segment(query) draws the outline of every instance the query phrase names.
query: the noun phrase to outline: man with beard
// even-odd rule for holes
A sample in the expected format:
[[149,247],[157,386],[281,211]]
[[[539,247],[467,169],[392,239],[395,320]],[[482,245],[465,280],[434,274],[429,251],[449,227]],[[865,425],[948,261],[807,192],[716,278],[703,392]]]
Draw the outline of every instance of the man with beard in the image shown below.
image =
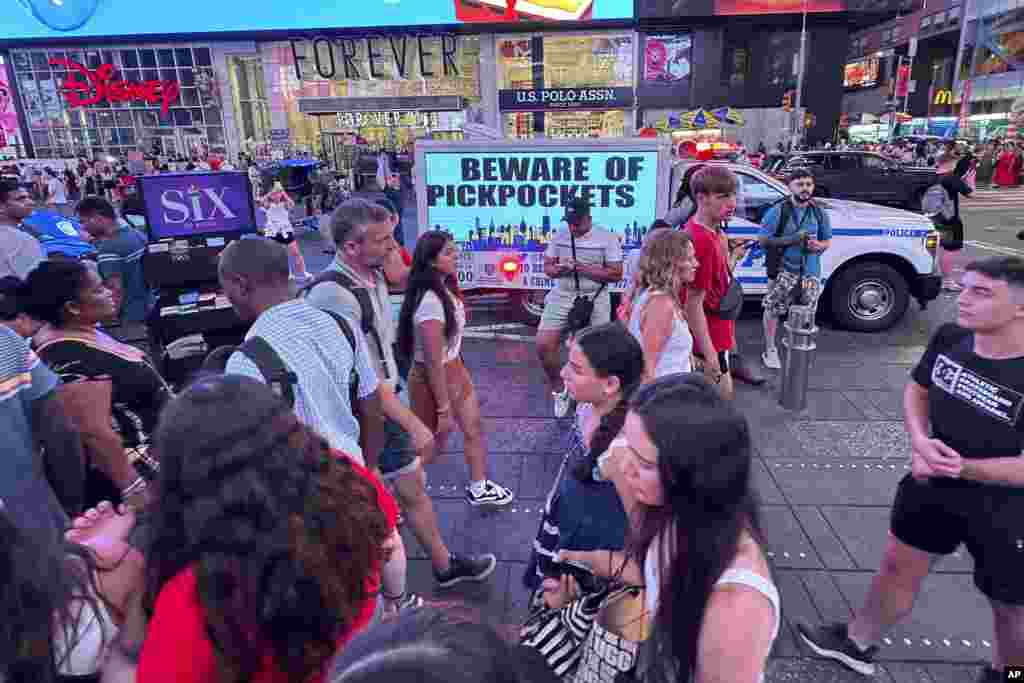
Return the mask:
[[765,350],[761,358],[767,368],[782,369],[775,341],[779,318],[788,313],[790,306],[795,303],[816,309],[821,290],[820,256],[830,245],[832,230],[827,213],[813,202],[814,177],[807,169],[797,169],[789,176],[788,185],[792,194],[788,199],[773,207],[765,214],[759,238],[769,255],[766,261],[769,280],[768,291],[763,300],[764,314]]

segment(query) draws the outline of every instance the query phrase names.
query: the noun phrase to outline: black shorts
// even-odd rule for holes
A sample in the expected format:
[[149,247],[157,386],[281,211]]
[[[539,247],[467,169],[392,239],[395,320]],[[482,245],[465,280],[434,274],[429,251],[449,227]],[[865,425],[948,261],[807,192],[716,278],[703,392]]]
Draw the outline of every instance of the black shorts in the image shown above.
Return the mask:
[[964,226],[961,220],[957,219],[956,220],[937,226],[937,229],[941,232],[940,244],[944,250],[951,251],[957,251],[962,249],[964,245]]
[[920,483],[908,475],[899,484],[891,518],[891,532],[900,541],[919,550],[936,555],[949,555],[963,542],[975,561],[974,581],[979,590],[988,598],[1007,604],[1024,605],[1024,508],[1024,489],[971,483],[936,480],[932,483]]

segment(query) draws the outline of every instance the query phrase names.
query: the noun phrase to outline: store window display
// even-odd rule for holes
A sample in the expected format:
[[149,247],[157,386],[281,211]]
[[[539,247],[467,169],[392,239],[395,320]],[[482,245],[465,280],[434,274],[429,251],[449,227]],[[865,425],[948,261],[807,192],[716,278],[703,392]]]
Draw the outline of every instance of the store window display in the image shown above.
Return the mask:
[[[506,137],[522,139],[541,138],[622,137],[632,123],[632,106],[634,74],[634,40],[631,34],[602,33],[578,35],[529,35],[500,37],[497,46],[499,69],[499,99],[503,104],[502,120]],[[536,105],[520,106],[525,101]]]
[[[225,137],[219,87],[215,79],[210,46],[179,43],[167,46],[128,46],[121,48],[90,49],[86,48],[13,50],[10,63],[24,109],[35,154],[39,157],[125,157],[130,150],[168,156],[202,155],[225,152]],[[157,82],[166,97],[156,97],[108,95],[101,97],[90,87],[69,92],[67,85],[78,81],[84,83],[99,76],[106,82],[126,81],[130,84]],[[129,92],[134,89],[118,87],[114,92]]]
[[271,64],[269,89],[271,113],[285,111],[292,148],[319,153],[323,133],[352,135],[368,147],[407,154],[414,140],[428,136],[455,137],[460,135],[466,117],[459,111],[404,110],[374,111],[342,111],[334,115],[314,116],[299,112],[299,99],[308,97],[365,98],[415,98],[459,95],[467,106],[480,105],[480,40],[478,35],[396,35],[385,38],[371,36],[341,39],[329,43],[323,39],[267,43],[261,46],[262,58]]

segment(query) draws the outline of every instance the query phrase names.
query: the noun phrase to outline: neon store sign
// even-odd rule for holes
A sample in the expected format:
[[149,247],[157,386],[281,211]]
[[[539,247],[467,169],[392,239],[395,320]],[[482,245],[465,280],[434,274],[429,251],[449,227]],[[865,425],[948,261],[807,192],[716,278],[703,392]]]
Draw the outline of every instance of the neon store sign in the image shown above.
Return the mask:
[[111,64],[102,64],[96,69],[90,69],[74,61],[63,59],[51,59],[49,64],[66,68],[69,71],[60,88],[69,107],[77,107],[94,105],[106,101],[110,103],[130,101],[144,101],[152,105],[161,104],[161,116],[168,116],[170,105],[178,100],[180,93],[180,85],[174,81],[149,80],[143,81],[130,81],[114,78],[115,66]]

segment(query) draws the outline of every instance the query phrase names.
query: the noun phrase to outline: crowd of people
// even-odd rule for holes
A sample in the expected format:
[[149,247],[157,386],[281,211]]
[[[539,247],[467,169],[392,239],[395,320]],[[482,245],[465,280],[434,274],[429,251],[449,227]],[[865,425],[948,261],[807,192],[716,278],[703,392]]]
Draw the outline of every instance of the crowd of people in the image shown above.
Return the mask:
[[[572,437],[544,506],[523,584],[530,592],[530,616],[514,638],[455,607],[429,606],[407,586],[408,558],[398,527],[406,524],[428,555],[438,589],[490,579],[498,562],[493,553],[465,555],[451,550],[426,489],[427,472],[458,428],[466,469],[465,502],[472,507],[508,507],[516,493],[492,478],[477,386],[461,352],[468,311],[456,277],[458,245],[446,231],[427,231],[409,254],[396,243],[397,210],[385,204],[349,198],[328,215],[335,257],[325,270],[296,287],[291,244],[284,232],[232,241],[219,256],[219,283],[238,316],[251,325],[243,344],[211,352],[198,376],[181,387],[166,383],[143,352],[104,331],[109,320],[133,318],[150,305],[135,256],[146,242],[106,197],[86,196],[76,209],[100,247],[98,262],[45,258],[28,243],[4,235],[0,290],[0,414],[7,454],[0,482],[0,591],[9,610],[0,630],[0,681],[286,681],[324,683],[428,681],[758,683],[783,619],[753,494],[751,428],[732,401],[738,357],[733,267],[757,241],[771,254],[769,294],[764,298],[765,367],[778,368],[777,322],[793,305],[814,306],[821,291],[820,257],[833,237],[827,214],[814,203],[812,173],[800,168],[787,179],[791,196],[764,216],[756,239],[729,239],[724,227],[736,210],[737,178],[725,165],[705,165],[686,177],[680,192],[689,197],[647,231],[623,305],[614,311],[606,288],[623,277],[624,257],[617,238],[593,222],[589,203],[571,200],[544,257],[544,272],[557,282],[546,302],[536,343],[557,415]],[[997,648],[984,682],[1024,659],[1020,627],[1019,541],[1012,530],[1024,448],[1024,261],[1003,257],[964,265],[959,319],[937,332],[905,391],[913,468],[896,498],[889,551],[866,604],[849,625],[802,625],[800,633],[814,651],[868,674],[880,639],[909,609],[934,559],[965,541],[976,560],[976,583],[994,606]],[[11,230],[32,210],[32,195],[18,183],[0,181],[0,231]],[[968,372],[979,382],[1006,388],[1007,411],[966,399],[954,376]]]

